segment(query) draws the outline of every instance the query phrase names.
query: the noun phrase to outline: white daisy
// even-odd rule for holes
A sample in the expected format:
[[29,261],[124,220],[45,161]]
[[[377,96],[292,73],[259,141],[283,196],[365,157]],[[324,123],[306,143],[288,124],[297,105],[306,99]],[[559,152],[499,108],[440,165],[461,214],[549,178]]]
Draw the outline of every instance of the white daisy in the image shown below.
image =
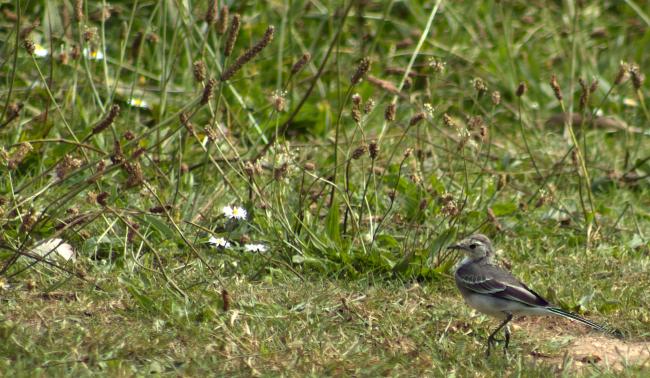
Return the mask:
[[221,237],[215,238],[217,237],[211,236],[207,242],[217,248],[228,248],[232,245],[225,238]]
[[34,55],[34,56],[43,58],[49,55],[49,51],[41,45],[39,44],[35,44]]
[[90,60],[102,60],[104,59],[104,55],[102,51],[96,50],[90,50],[84,47],[83,51],[83,55],[87,57]]
[[267,247],[266,245],[262,244],[248,244],[244,246],[244,247],[247,252],[266,252],[268,248]]
[[127,103],[131,106],[133,107],[147,109],[149,108],[149,105],[147,101],[141,98],[130,98]]
[[247,211],[243,208],[238,206],[230,207],[232,206],[226,206],[222,209],[225,216],[230,219],[237,219],[242,220],[246,219],[247,215]]

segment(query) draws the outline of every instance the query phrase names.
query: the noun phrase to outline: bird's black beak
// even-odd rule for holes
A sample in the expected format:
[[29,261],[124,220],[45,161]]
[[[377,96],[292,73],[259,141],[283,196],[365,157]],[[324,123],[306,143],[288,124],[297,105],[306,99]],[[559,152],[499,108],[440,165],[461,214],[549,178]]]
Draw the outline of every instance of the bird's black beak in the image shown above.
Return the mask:
[[446,248],[449,250],[458,250],[462,249],[462,246],[459,244],[453,244],[449,246]]

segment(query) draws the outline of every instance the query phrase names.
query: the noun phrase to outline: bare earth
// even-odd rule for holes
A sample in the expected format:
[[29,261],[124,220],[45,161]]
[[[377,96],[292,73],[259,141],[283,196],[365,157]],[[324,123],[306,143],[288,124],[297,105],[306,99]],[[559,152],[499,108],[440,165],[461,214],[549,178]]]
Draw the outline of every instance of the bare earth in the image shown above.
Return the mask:
[[545,317],[547,318],[527,318],[519,320],[515,325],[514,330],[526,332],[537,337],[546,337],[550,339],[569,339],[569,344],[563,350],[563,354],[547,354],[531,352],[532,358],[539,359],[548,363],[557,364],[560,368],[568,356],[574,360],[574,368],[579,369],[587,365],[593,364],[619,371],[624,365],[650,367],[650,341],[621,340],[591,331],[587,328],[566,319]]

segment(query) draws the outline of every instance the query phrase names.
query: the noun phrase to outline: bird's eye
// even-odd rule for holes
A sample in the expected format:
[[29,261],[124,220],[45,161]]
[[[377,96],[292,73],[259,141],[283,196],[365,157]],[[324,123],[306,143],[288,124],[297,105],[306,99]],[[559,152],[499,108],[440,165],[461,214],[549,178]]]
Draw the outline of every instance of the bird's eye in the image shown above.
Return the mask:
[[472,249],[475,249],[478,245],[474,243],[469,246],[471,250]]

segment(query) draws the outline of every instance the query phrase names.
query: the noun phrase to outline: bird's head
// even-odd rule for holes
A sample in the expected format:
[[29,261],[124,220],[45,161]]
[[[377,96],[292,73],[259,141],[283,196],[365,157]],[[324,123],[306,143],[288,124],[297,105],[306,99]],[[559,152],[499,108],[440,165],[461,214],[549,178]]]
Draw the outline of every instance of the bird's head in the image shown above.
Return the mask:
[[474,260],[485,258],[491,258],[494,254],[491,242],[489,238],[482,234],[475,234],[447,247],[450,249],[460,250],[466,254],[469,259]]

